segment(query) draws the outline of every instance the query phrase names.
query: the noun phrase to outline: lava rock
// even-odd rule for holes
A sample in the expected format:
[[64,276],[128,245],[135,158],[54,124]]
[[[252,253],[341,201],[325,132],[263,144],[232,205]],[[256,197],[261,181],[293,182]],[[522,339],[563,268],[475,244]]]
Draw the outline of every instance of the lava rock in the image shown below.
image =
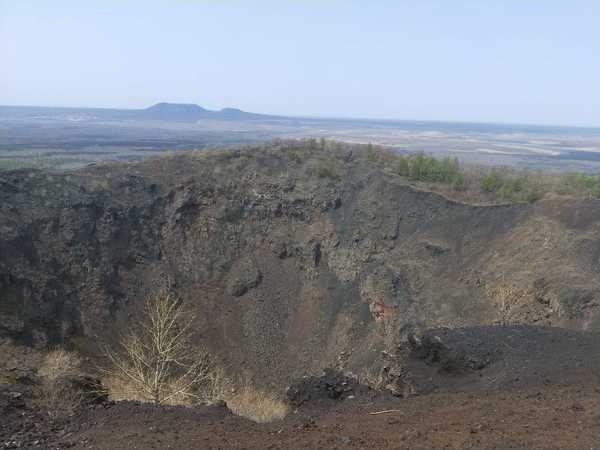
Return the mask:
[[287,389],[286,394],[288,400],[292,406],[297,407],[309,401],[320,400],[342,400],[352,395],[353,396],[360,392],[369,390],[369,388],[358,383],[357,379],[345,375],[333,369],[327,368],[320,377],[306,377],[301,379],[292,385]]
[[237,297],[244,295],[250,290],[258,286],[262,280],[262,274],[258,268],[250,261],[245,261],[235,266],[230,274],[227,286],[227,292],[231,295]]

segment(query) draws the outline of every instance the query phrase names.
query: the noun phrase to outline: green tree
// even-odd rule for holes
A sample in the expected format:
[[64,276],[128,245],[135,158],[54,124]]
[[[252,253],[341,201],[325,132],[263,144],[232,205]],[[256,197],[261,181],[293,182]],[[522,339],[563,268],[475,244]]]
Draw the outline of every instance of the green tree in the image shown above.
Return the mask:
[[491,171],[482,177],[480,181],[480,187],[483,192],[492,193],[498,192],[502,188],[503,182],[501,175],[495,170],[491,170]]
[[409,164],[408,159],[402,156],[399,156],[396,161],[395,164],[395,172],[399,175],[404,177],[409,176],[410,171],[409,166]]

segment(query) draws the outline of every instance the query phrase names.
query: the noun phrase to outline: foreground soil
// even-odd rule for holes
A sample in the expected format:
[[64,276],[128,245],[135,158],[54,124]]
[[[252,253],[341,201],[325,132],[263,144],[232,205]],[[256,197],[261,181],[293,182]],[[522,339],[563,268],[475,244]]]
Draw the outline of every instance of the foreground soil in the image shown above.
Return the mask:
[[133,402],[111,402],[101,399],[82,405],[76,414],[61,421],[51,419],[36,400],[36,377],[33,369],[25,367],[31,358],[16,359],[0,387],[0,448],[156,449],[161,448],[537,448],[600,448],[600,334],[554,328],[519,326],[429,330],[420,336],[421,345],[395,357],[405,376],[395,380],[412,388],[406,397],[394,397],[390,392],[373,390],[329,368],[321,377],[303,378],[288,388],[287,395],[292,410],[283,421],[259,424],[233,414],[226,406],[182,407],[161,407]]
[[[600,446],[600,391],[594,386],[568,386],[557,384],[534,389],[472,394],[458,393],[435,394],[404,399],[352,399],[336,403],[309,405],[291,413],[284,421],[267,424],[258,424],[231,414],[226,407],[185,408],[181,407],[159,408],[132,402],[123,402],[97,406],[79,415],[66,429],[56,429],[53,436],[22,443],[21,448],[134,448],[138,449],[165,448],[439,448],[591,448]],[[2,438],[5,448],[11,448],[11,441]],[[373,413],[390,409],[399,410],[378,414]],[[19,423],[13,423],[13,432],[17,431]],[[25,424],[27,419],[15,418]]]

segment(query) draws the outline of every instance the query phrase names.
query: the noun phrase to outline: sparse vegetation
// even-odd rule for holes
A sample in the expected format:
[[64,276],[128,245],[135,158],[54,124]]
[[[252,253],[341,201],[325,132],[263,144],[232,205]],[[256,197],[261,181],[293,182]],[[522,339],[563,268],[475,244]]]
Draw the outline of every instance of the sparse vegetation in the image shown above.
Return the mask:
[[49,157],[38,155],[30,158],[0,159],[0,170],[11,170],[28,168],[39,169],[48,169],[58,167],[66,164],[81,163],[85,161],[75,158]]
[[437,159],[422,153],[418,153],[414,155],[404,156],[398,156],[396,160],[396,173],[409,179],[415,181],[439,182],[441,183],[460,184],[464,177],[460,169],[458,160],[449,158]]
[[335,179],[340,178],[336,171],[334,167],[330,164],[324,162],[316,165],[315,170],[316,175],[320,178],[324,178]]
[[194,316],[183,309],[181,301],[164,288],[155,295],[148,298],[139,324],[134,324],[128,333],[120,339],[118,349],[106,348],[105,352],[111,364],[106,371],[105,384],[111,397],[117,399],[132,399],[159,404],[188,404],[213,401],[218,393],[224,377],[207,351],[194,349],[191,339]]
[[38,375],[45,379],[54,380],[64,376],[70,376],[77,375],[81,365],[81,360],[77,354],[61,349],[57,349],[48,353],[44,358],[41,366],[38,372]]
[[377,159],[377,154],[375,149],[372,143],[369,143],[367,146],[367,159],[372,162],[376,161]]
[[244,383],[241,389],[227,397],[227,406],[236,414],[242,416],[259,423],[264,423],[283,420],[289,411],[289,406],[282,400],[270,393],[258,390],[248,383]]
[[[401,153],[372,144],[354,144],[322,139],[306,139],[302,140],[277,140],[257,146],[241,147],[241,154],[275,167],[280,163],[280,170],[288,170],[289,163],[300,169],[304,167],[307,175],[326,180],[336,181],[344,179],[349,169],[355,164],[367,163],[380,168],[390,175],[394,175],[419,188],[434,191],[465,202],[486,204],[493,203],[534,202],[539,200],[549,193],[579,197],[600,198],[600,176],[572,173],[557,173],[525,170],[507,167],[476,166],[463,164],[455,158],[442,158],[422,153]],[[202,152],[201,158],[206,158],[210,155],[218,156],[222,149],[216,149],[209,152]]]
[[380,368],[373,366],[368,366],[361,369],[357,375],[357,379],[359,383],[372,388],[373,389],[381,389],[383,384],[383,380]]
[[41,168],[36,160],[32,159],[0,159],[0,170],[12,170],[24,168]]
[[401,155],[383,148],[376,149],[371,145],[361,146],[361,150],[366,160],[382,167],[387,171],[403,178],[412,183],[458,197],[466,201],[487,202],[535,202],[548,193],[585,197],[600,198],[600,176],[572,173],[567,174],[529,171],[503,167],[491,167],[463,166],[457,159],[447,158],[437,158],[423,153],[407,154]]
[[78,375],[81,367],[81,360],[77,354],[59,349],[50,352],[45,356],[38,371],[41,381],[37,391],[36,402],[40,409],[46,411],[52,420],[60,420],[72,416],[83,401],[82,394],[79,390],[73,388],[71,381],[74,376]]

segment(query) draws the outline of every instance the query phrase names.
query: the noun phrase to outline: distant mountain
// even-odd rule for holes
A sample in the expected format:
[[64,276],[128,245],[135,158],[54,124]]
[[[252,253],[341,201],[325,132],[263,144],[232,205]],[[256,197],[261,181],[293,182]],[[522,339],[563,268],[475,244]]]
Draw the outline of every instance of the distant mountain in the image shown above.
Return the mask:
[[141,115],[145,117],[163,120],[173,120],[190,119],[192,120],[206,116],[209,111],[195,104],[163,103],[158,103],[137,113],[136,115]]
[[194,104],[166,103],[158,103],[146,109],[137,112],[136,116],[148,119],[168,121],[194,121],[203,119],[224,120],[235,120],[258,119],[272,118],[276,116],[271,116],[246,112],[235,108],[225,108],[218,111],[208,110],[198,105]]
[[156,120],[170,122],[194,122],[200,120],[265,120],[282,118],[277,116],[251,113],[234,108],[224,108],[219,111],[209,110],[195,104],[161,102],[144,109],[113,109],[91,108],[72,108],[25,106],[0,106],[0,119],[31,119],[81,121],[98,120]]

